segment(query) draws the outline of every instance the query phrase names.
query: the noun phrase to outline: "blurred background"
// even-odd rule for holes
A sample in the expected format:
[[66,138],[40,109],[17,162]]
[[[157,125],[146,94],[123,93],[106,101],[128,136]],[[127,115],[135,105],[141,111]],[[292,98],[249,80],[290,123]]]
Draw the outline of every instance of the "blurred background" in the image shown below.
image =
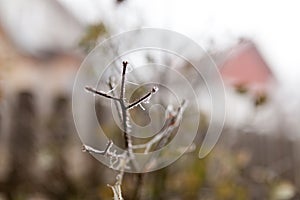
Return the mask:
[[[298,91],[300,70],[300,60],[298,54],[300,29],[298,23],[300,16],[298,1],[245,1],[231,0],[225,1],[167,0],[163,1],[129,0],[0,0],[0,200],[101,199],[112,199],[112,192],[105,184],[114,182],[115,173],[87,154],[82,153],[80,140],[76,133],[72,117],[71,100],[73,81],[82,61],[91,49],[98,43],[112,35],[138,28],[146,27],[165,28],[184,34],[203,46],[219,67],[226,88],[226,120],[222,135],[214,149],[206,158],[200,160],[197,155],[199,149],[185,155],[171,166],[145,175],[139,196],[135,194],[139,184],[137,175],[126,174],[123,186],[125,199],[230,199],[300,199],[300,95]],[[201,104],[200,130],[194,143],[199,147],[204,137],[209,121],[209,112],[207,98],[203,97]],[[199,55],[199,62],[205,63],[208,55]],[[98,106],[98,112],[101,113],[101,101]]]

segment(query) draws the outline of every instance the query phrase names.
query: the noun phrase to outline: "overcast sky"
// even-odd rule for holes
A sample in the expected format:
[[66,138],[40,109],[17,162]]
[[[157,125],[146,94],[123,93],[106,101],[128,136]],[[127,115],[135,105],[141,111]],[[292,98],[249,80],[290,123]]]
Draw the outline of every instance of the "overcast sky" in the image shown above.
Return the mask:
[[[240,36],[246,36],[251,38],[255,41],[266,60],[272,68],[277,77],[284,87],[288,91],[288,95],[294,96],[300,94],[297,87],[300,85],[300,56],[298,55],[300,43],[300,28],[299,24],[300,16],[300,6],[296,0],[292,1],[278,1],[256,0],[247,1],[235,0],[150,0],[128,0],[120,6],[116,7],[113,0],[57,0],[67,9],[73,14],[81,24],[90,24],[95,23],[102,19],[107,23],[113,25],[112,27],[116,33],[141,26],[167,28],[189,36],[203,46],[208,38],[213,38],[220,47],[230,44],[233,40]],[[39,4],[40,0],[16,0],[12,1],[0,0],[0,18],[4,16],[8,19],[7,24],[11,27],[11,33],[16,33],[16,39],[21,31],[23,36],[18,39],[20,43],[32,50],[39,45],[43,45],[43,40],[49,43],[46,45],[54,45],[44,30],[38,37],[38,30],[34,30],[27,26],[24,26],[25,17],[19,18],[17,13],[24,12],[26,4],[29,10],[28,14],[32,15],[27,19],[40,24],[40,28],[44,25],[49,31],[49,24],[45,24],[40,16],[34,15],[35,11],[30,3]],[[44,20],[49,18],[45,13],[52,8],[48,6],[42,6],[43,8],[39,15],[44,15]],[[56,36],[56,29],[52,28],[50,31],[53,40],[59,40],[60,37]],[[77,31],[76,24],[72,27],[67,19],[66,23],[69,24],[68,30]],[[58,25],[64,22],[58,20]],[[27,35],[31,40],[25,39]],[[67,33],[61,37],[63,39]],[[75,40],[75,36],[70,43]],[[44,37],[48,37],[47,41]],[[46,2],[50,0],[43,0]]]
[[[205,46],[204,41],[210,37],[216,40],[217,45],[224,45],[229,44],[235,38],[241,36],[246,36],[252,38],[257,44],[266,60],[270,65],[279,80],[286,87],[295,92],[300,84],[300,56],[298,55],[300,44],[300,4],[296,1],[279,1],[257,0],[246,1],[236,0],[164,0],[128,0],[118,12],[112,11],[115,7],[107,0],[96,1],[94,0],[60,0],[72,10],[76,12],[81,17],[91,22],[103,17],[103,12],[108,20],[115,20],[115,23],[123,27],[122,31],[129,29],[142,21],[144,26],[158,27],[170,29],[185,34]],[[81,12],[84,8],[87,12]],[[106,5],[104,9],[102,5]],[[89,13],[87,17],[85,13]]]

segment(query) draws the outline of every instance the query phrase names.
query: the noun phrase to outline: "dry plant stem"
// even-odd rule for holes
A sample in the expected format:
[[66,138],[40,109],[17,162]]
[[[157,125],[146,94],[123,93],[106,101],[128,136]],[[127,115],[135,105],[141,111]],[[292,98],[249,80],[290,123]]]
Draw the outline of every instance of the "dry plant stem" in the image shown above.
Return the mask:
[[142,102],[144,101],[151,96],[151,92],[147,93],[144,97],[141,98],[137,101],[127,106],[126,109],[130,109],[138,105]]
[[119,100],[121,110],[123,127],[123,132],[125,143],[125,148],[127,149],[130,160],[132,163],[134,169],[137,169],[137,164],[134,158],[135,158],[132,147],[132,139],[130,134],[128,134],[129,118],[129,114],[127,108],[126,110],[125,93],[125,85],[126,71],[128,63],[127,61],[123,61],[123,67],[121,81],[120,102]]
[[[114,89],[116,87],[115,84],[114,77],[111,76],[109,79],[108,85],[110,89],[113,96],[116,96]],[[117,110],[118,116],[121,123],[122,121],[122,114],[120,108],[120,106],[117,101],[114,101],[114,104]]]
[[[114,200],[123,200],[121,189],[121,186],[125,169],[127,167],[128,159],[129,154],[129,160],[133,160],[132,141],[130,136],[127,132],[128,130],[128,126],[127,122],[128,118],[124,95],[125,91],[125,76],[126,72],[127,62],[123,62],[122,80],[121,87],[120,98],[115,97],[87,86],[85,89],[90,92],[105,97],[109,99],[115,100],[115,104],[118,111],[119,116],[123,124],[123,130],[125,142],[125,146],[129,153],[119,155],[114,152],[110,151],[112,144],[111,140],[103,151],[98,150],[86,145],[83,146],[83,151],[85,151],[107,156],[110,156],[111,167],[120,171],[116,178],[116,181],[114,185],[108,185],[113,191],[114,196]],[[112,91],[114,87],[112,79],[109,80],[109,86]],[[114,166],[115,164],[119,164],[115,167]],[[121,106],[119,108],[118,102]]]
[[[171,117],[172,129],[173,130],[169,130],[170,132],[158,142],[157,141],[157,146],[154,148],[158,149],[162,148],[168,141],[172,131],[179,126],[179,123],[183,116],[183,112],[184,112],[187,106],[188,102],[185,100],[183,100],[180,107],[179,106],[175,115],[171,113],[169,116]],[[168,113],[167,114],[168,116]]]
[[142,103],[146,102],[152,95],[153,94],[155,94],[158,90],[158,88],[157,87],[153,87],[152,90],[142,97],[134,102],[130,104],[125,108],[127,109],[131,109],[135,107],[136,106],[137,106]]
[[144,144],[135,145],[131,148],[136,149],[145,149],[144,152],[145,153],[149,153],[149,152],[153,145],[158,143],[158,142],[162,141],[162,139],[169,137],[170,133],[178,126],[181,119],[184,111],[187,105],[187,102],[184,100],[181,105],[177,110],[176,112],[172,111],[167,111],[166,116],[166,122],[164,126],[160,132],[153,138],[151,140]]
[[82,147],[83,152],[87,152],[91,153],[98,154],[109,157],[110,159],[110,167],[114,169],[120,170],[120,171],[124,170],[127,166],[128,160],[129,160],[126,152],[125,152],[122,154],[117,154],[117,152],[116,151],[112,151],[111,148],[113,144],[112,140],[111,142],[110,140],[106,146],[105,150],[102,151],[100,150],[95,149],[87,145],[83,145],[83,149]]
[[118,175],[116,177],[116,181],[114,185],[107,185],[112,189],[114,196],[114,200],[123,200],[122,194],[121,187],[122,182],[125,169],[126,168],[129,161],[129,160],[128,156],[126,152],[122,154],[117,154],[116,151],[112,151],[111,148],[113,144],[112,141],[109,141],[105,149],[105,150],[102,151],[98,150],[86,145],[83,145],[83,151],[89,152],[92,153],[99,154],[104,156],[108,156],[110,159],[110,164],[111,168],[116,169],[120,171]]
[[118,98],[116,98],[105,93],[100,91],[98,91],[95,89],[88,86],[86,86],[85,89],[90,92],[96,94],[107,98],[110,99],[118,101],[120,101],[120,99]]
[[[162,129],[160,133],[157,134],[157,139],[153,138],[152,142],[147,144],[143,146],[142,147],[146,148],[144,153],[147,153],[150,149],[154,143],[157,144],[154,148],[159,149],[166,144],[170,136],[172,131],[178,126],[179,122],[179,120],[181,120],[183,113],[188,103],[184,100],[181,104],[181,105],[177,110],[176,114],[172,113],[171,111],[167,112],[166,113],[166,122]],[[145,174],[138,174],[135,190],[135,192],[133,198],[135,200],[139,200],[141,197],[141,192],[143,183],[145,176]],[[137,145],[136,145],[132,147],[137,147]]]
[[[117,154],[116,150],[112,151],[111,149],[113,144],[110,140],[104,150],[98,150],[86,145],[83,145],[83,151],[98,154],[109,157],[110,161],[110,167],[121,172],[116,176],[116,181],[114,185],[108,185],[112,188],[114,195],[114,200],[123,200],[121,190],[121,186],[125,169],[129,167],[128,164],[131,161],[133,168],[138,169],[133,150],[136,149],[145,149],[144,152],[146,155],[153,147],[156,149],[167,141],[170,136],[172,132],[179,124],[181,120],[184,110],[186,106],[186,101],[183,101],[181,106],[177,110],[171,109],[167,109],[166,114],[166,122],[164,126],[160,132],[153,138],[148,142],[144,144],[133,145],[131,135],[128,134],[130,126],[129,115],[129,110],[143,103],[147,103],[153,94],[158,91],[158,87],[153,87],[150,91],[140,98],[131,103],[126,103],[125,98],[125,87],[126,71],[128,63],[124,60],[123,67],[121,77],[121,86],[119,99],[116,95],[114,91],[115,85],[113,78],[111,77],[108,82],[108,85],[112,93],[112,95],[97,90],[87,86],[85,89],[90,92],[112,100],[113,100],[115,105],[118,112],[118,115],[123,126],[123,132],[125,143],[125,147],[127,151],[121,154]],[[143,176],[144,175],[140,174],[137,181],[136,192],[134,196],[135,199],[139,199],[141,187],[143,180]]]
[[121,172],[117,175],[115,184],[113,185],[109,185],[108,183],[108,188],[109,186],[112,190],[114,195],[114,198],[112,199],[117,200],[124,200],[124,198],[122,196],[122,192],[121,187],[124,174],[124,169],[123,171],[119,171]]
[[102,150],[98,150],[86,145],[83,145],[83,149],[81,149],[85,152],[93,153],[97,154],[104,155],[110,154],[110,151],[109,151],[113,144],[112,141],[109,141],[105,149],[106,150],[100,151]]
[[[170,113],[168,111],[166,114],[166,122],[160,134],[157,134],[157,139],[153,138],[153,143],[155,140],[156,144],[157,145],[153,148],[155,149],[159,149],[166,144],[170,136],[172,131],[178,126],[179,120],[180,120],[187,105],[187,101],[183,101],[181,105],[177,110],[177,113],[174,115],[170,115]],[[145,176],[145,174],[139,174],[138,176],[138,180],[137,180],[135,192],[134,196],[134,200],[139,200],[141,197],[141,192],[143,183]],[[152,145],[148,145],[145,150],[145,153],[147,153],[150,149]],[[173,123],[173,127],[172,125]]]
[[120,103],[122,115],[123,127],[123,131],[125,143],[125,147],[129,152],[129,154],[133,153],[132,150],[132,141],[131,137],[128,133],[128,128],[127,124],[128,116],[125,104],[125,100],[124,96],[125,92],[125,79],[126,71],[128,63],[129,62],[123,61],[123,66],[121,82],[121,87],[120,98]]
[[110,168],[116,169],[120,171],[116,178],[116,181],[114,185],[107,185],[112,188],[114,195],[114,200],[123,200],[121,190],[121,186],[125,169],[126,169],[128,162],[132,162],[134,168],[138,168],[136,162],[134,159],[134,155],[132,147],[132,138],[128,133],[130,124],[129,123],[129,114],[128,110],[142,103],[151,98],[151,95],[158,90],[156,87],[153,87],[151,91],[136,101],[132,103],[127,106],[125,99],[125,79],[126,71],[128,63],[125,60],[123,63],[123,68],[121,78],[121,89],[119,98],[115,97],[114,89],[115,85],[112,76],[109,80],[108,85],[112,93],[112,96],[105,93],[97,90],[88,86],[84,87],[87,91],[101,96],[109,99],[113,100],[119,115],[120,120],[123,124],[123,133],[125,141],[125,148],[128,150],[122,154],[117,154],[116,151],[112,151],[111,148],[113,144],[110,140],[104,150],[98,150],[91,147],[87,145],[83,145],[83,151],[91,153],[99,154],[104,156],[108,156],[110,159]]

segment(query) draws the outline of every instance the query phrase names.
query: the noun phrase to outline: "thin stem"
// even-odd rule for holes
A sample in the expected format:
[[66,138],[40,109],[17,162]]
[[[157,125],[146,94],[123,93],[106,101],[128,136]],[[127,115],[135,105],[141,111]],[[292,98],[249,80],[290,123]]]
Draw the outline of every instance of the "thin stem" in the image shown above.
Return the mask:
[[130,150],[129,147],[130,149],[131,138],[127,131],[128,131],[128,125],[127,127],[128,123],[127,125],[128,116],[124,100],[121,100],[120,102],[122,115],[123,127],[123,131],[125,142],[125,148],[129,150]]
[[111,148],[113,144],[111,140],[110,140],[107,145],[105,149],[101,151],[102,150],[98,150],[91,147],[87,145],[83,145],[83,149],[81,149],[85,152],[93,153],[102,155],[106,155],[109,154],[110,148]]
[[128,134],[129,116],[129,114],[126,108],[124,94],[125,96],[125,79],[126,71],[128,63],[127,61],[123,61],[123,66],[121,82],[120,101],[119,100],[120,105],[122,118],[123,126],[123,132],[125,143],[125,147],[128,151],[128,154],[131,161],[135,169],[137,168],[137,164],[134,159],[135,156],[134,155],[132,147],[132,139],[130,134]]
[[123,124],[123,129],[125,144],[125,148],[129,150],[129,148],[131,141],[130,135],[128,135],[127,130],[127,118],[128,118],[126,109],[124,97],[125,91],[125,76],[128,63],[127,61],[123,61],[123,68],[121,78],[121,83],[120,100],[121,111]]
[[[115,86],[114,78],[112,77],[110,77],[108,83],[108,85],[110,89],[113,96],[117,96],[116,95],[114,90]],[[121,123],[122,121],[122,113],[120,109],[120,105],[115,101],[114,102],[115,106],[117,110],[118,116]]]
[[171,118],[172,127],[172,131],[171,129],[168,134],[167,134],[163,137],[155,144],[157,144],[155,148],[158,149],[162,148],[167,143],[169,138],[170,138],[171,134],[170,133],[177,127],[178,127],[179,124],[178,124],[181,119],[182,119],[183,113],[187,106],[187,101],[185,100],[183,100],[180,107],[178,107],[176,114],[176,115]]
[[148,100],[151,96],[152,95],[158,91],[158,88],[157,87],[153,87],[150,92],[149,92],[145,95],[139,99],[127,106],[126,109],[130,109]]
[[123,67],[122,74],[121,78],[122,76],[121,82],[121,86],[120,99],[124,99],[125,89],[125,76],[128,63],[127,61],[123,61]]
[[102,96],[107,98],[110,99],[118,101],[120,101],[120,99],[109,95],[103,92],[99,91],[98,91],[95,89],[89,86],[86,86],[85,89],[89,92]]
[[[157,146],[161,146],[161,144],[158,144],[162,139],[166,138],[166,142],[167,140],[167,139],[175,128],[178,127],[180,121],[182,117],[184,111],[187,105],[187,102],[184,100],[181,105],[177,110],[178,111],[172,111],[174,110],[168,111],[167,109],[166,118],[167,116],[166,122],[160,132],[154,137],[151,140],[144,144],[135,145],[131,148],[136,149],[145,149],[144,152],[145,153],[149,153],[150,149],[154,146],[152,145],[157,144],[159,145]],[[165,143],[165,141],[162,142]]]
[[176,127],[170,125],[162,132],[161,132],[155,136],[155,137],[145,144],[139,145],[134,146],[134,149],[138,149],[145,148],[144,153],[149,153],[149,152],[154,144],[155,144],[160,141],[164,138],[169,136],[170,134]]
[[164,125],[160,131],[160,132],[155,135],[155,137],[154,137],[149,141],[147,143],[135,145],[134,144],[133,149],[140,149],[152,147],[153,144],[157,142],[163,137],[164,137],[165,134],[166,136],[166,132],[169,126],[170,128],[172,119],[170,118],[168,119],[167,119]]
[[[128,162],[132,162],[133,168],[137,169],[138,166],[133,151],[134,147],[139,147],[140,145],[133,146],[132,141],[131,135],[128,134],[130,125],[129,117],[130,115],[128,110],[149,100],[153,94],[158,91],[158,87],[153,87],[151,91],[146,94],[142,97],[130,104],[126,106],[125,95],[125,88],[126,71],[128,63],[127,61],[123,61],[123,68],[121,76],[121,89],[119,98],[115,97],[114,86],[115,88],[114,81],[110,78],[108,85],[112,93],[112,96],[88,86],[84,87],[87,91],[101,96],[109,99],[113,100],[119,115],[120,120],[123,124],[123,132],[125,143],[125,148],[128,150],[122,154],[117,154],[116,151],[112,151],[111,148],[113,144],[111,140],[109,142],[104,150],[98,150],[86,145],[83,146],[83,151],[91,153],[99,154],[105,156],[109,156],[110,160],[110,164],[111,168],[119,170],[121,172],[117,175],[115,184],[111,187],[113,191],[115,200],[123,200],[121,190],[121,186],[124,174],[127,167]],[[169,132],[167,128],[174,128],[177,120],[174,120],[174,115],[168,119],[167,125],[162,129],[162,132],[167,132],[167,133],[163,133],[159,136],[154,137],[152,141],[145,147],[145,153],[148,153],[153,144],[157,142]],[[143,175],[139,175],[137,183],[137,189],[136,193],[135,198],[139,197]],[[179,115],[179,109],[177,113]]]

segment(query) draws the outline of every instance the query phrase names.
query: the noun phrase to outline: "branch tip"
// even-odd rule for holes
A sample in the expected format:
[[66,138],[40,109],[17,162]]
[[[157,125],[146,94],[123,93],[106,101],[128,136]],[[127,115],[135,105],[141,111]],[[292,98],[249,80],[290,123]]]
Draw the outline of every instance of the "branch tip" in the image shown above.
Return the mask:
[[128,62],[126,61],[121,62],[123,63],[123,67],[126,67],[128,64]]
[[157,87],[157,86],[154,86],[151,91],[153,95],[155,93],[160,89]]
[[146,94],[139,99],[135,101],[134,102],[129,104],[126,108],[126,109],[130,109],[134,107],[140,105],[141,107],[142,103],[145,103],[149,101],[152,95],[156,93],[159,89],[157,86],[153,86],[155,87],[152,87],[151,91]]
[[94,92],[94,89],[93,88],[89,86],[85,86],[85,90],[89,92]]
[[96,94],[107,98],[110,99],[118,101],[120,101],[120,99],[109,95],[107,93],[100,91],[97,90],[89,86],[85,86],[85,90],[94,94]]
[[87,150],[86,145],[82,145],[82,152],[87,152]]

